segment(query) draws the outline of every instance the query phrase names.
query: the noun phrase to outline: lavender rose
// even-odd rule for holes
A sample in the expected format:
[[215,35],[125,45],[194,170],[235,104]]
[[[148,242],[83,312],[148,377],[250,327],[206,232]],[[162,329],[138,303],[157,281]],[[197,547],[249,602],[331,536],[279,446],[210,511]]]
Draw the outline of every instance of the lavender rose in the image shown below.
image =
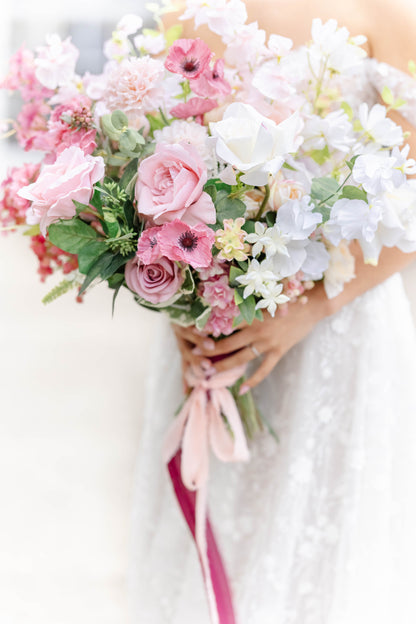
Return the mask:
[[184,279],[182,272],[178,265],[163,257],[151,264],[143,264],[136,255],[136,257],[128,261],[125,268],[125,277],[128,287],[148,302],[155,304],[166,302],[176,294],[183,283]]

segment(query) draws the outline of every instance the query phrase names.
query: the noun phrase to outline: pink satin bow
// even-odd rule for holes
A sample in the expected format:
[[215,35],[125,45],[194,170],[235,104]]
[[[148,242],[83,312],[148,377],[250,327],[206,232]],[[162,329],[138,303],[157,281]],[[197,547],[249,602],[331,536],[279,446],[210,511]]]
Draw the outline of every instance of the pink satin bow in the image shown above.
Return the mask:
[[232,603],[230,588],[223,564],[207,515],[207,492],[206,485],[208,480],[210,447],[219,459],[226,462],[248,461],[249,453],[239,412],[229,388],[244,374],[245,365],[222,373],[193,368],[187,371],[186,380],[192,390],[166,436],[163,454],[168,467],[175,493],[185,518],[195,540],[203,572],[212,624],[236,624],[235,615]]

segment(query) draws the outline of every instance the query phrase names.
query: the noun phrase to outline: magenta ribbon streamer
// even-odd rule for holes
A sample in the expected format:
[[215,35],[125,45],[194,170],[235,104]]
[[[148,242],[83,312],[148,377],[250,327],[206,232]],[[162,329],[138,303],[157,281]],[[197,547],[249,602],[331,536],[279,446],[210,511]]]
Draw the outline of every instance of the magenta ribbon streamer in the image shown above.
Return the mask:
[[[168,463],[168,469],[177,500],[196,544],[202,568],[210,609],[213,624],[236,624],[236,620],[229,583],[225,569],[207,513],[206,492],[205,486],[195,491],[189,490],[183,483],[181,475],[181,459],[182,453],[179,449],[174,456]],[[201,540],[201,530],[203,534]]]

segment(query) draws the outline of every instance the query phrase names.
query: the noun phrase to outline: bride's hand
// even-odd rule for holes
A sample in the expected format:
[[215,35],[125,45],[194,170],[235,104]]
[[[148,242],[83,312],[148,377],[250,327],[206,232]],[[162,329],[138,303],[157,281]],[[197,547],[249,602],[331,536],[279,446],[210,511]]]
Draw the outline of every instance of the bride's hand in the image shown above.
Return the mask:
[[[179,328],[175,331],[180,340],[186,342],[188,351],[183,355],[190,361],[194,358],[215,358],[214,366],[217,372],[221,372],[242,364],[246,364],[260,356],[264,357],[259,366],[250,378],[245,382],[241,393],[245,392],[257,385],[269,374],[278,362],[293,346],[299,342],[312,330],[316,323],[329,314],[328,301],[321,285],[317,285],[309,294],[309,299],[307,303],[298,302],[290,304],[288,313],[284,316],[277,315],[273,318],[265,312],[263,321],[254,321],[252,325],[244,327],[230,336],[216,342],[202,337],[190,328]],[[192,343],[194,348],[189,354],[189,348]],[[224,356],[218,360],[217,356]]]

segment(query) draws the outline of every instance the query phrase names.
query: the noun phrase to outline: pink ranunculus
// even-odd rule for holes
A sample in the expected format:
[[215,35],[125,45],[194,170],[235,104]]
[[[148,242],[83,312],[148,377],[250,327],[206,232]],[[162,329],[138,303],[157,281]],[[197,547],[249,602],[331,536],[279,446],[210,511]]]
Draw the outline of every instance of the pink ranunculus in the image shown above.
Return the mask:
[[202,291],[202,295],[209,305],[213,307],[217,307],[223,310],[234,303],[234,290],[229,285],[229,279],[225,274],[208,280],[203,283]]
[[204,224],[198,224],[192,227],[177,219],[170,223],[165,224],[160,230],[158,237],[158,241],[162,254],[171,260],[185,262],[195,268],[200,267],[208,267],[212,260],[212,254],[211,250],[215,239],[215,234],[209,227]]
[[125,277],[128,287],[142,298],[150,303],[157,304],[166,302],[172,298],[178,291],[182,285],[184,280],[182,271],[178,265],[166,258],[161,258],[157,261],[151,264],[145,264],[141,262],[139,258],[136,256],[127,262],[125,269]]
[[231,92],[231,86],[224,78],[224,60],[219,58],[215,63],[213,68],[209,68],[195,80],[191,84],[193,92],[202,97],[228,96]]
[[105,169],[104,160],[100,157],[94,157],[87,155],[78,147],[73,146],[66,149],[59,155],[54,164],[44,166],[36,182],[23,188],[18,192],[19,196],[32,201],[31,209],[33,217],[40,223],[41,232],[45,235],[47,227],[53,222],[59,219],[70,219],[77,213],[73,200],[88,205],[93,192],[93,185],[103,178]]
[[162,253],[159,245],[158,236],[163,226],[151,227],[144,230],[138,241],[137,255],[144,265],[153,263],[161,257]]
[[187,144],[178,144],[174,145],[160,144],[156,147],[155,153],[142,161],[139,167],[135,193],[137,201],[139,214],[159,225],[178,219],[190,225],[195,225],[199,223],[215,223],[216,219],[215,207],[211,198],[202,188],[207,180],[207,167],[194,147]]
[[195,117],[198,123],[202,124],[204,114],[216,108],[218,104],[215,99],[194,97],[190,99],[185,103],[181,103],[177,105],[170,110],[171,115],[180,119],[187,119],[190,117]]
[[174,73],[180,74],[185,78],[192,80],[198,78],[209,66],[209,62],[213,54],[205,42],[198,38],[196,39],[179,39],[174,42],[165,61],[165,68]]

